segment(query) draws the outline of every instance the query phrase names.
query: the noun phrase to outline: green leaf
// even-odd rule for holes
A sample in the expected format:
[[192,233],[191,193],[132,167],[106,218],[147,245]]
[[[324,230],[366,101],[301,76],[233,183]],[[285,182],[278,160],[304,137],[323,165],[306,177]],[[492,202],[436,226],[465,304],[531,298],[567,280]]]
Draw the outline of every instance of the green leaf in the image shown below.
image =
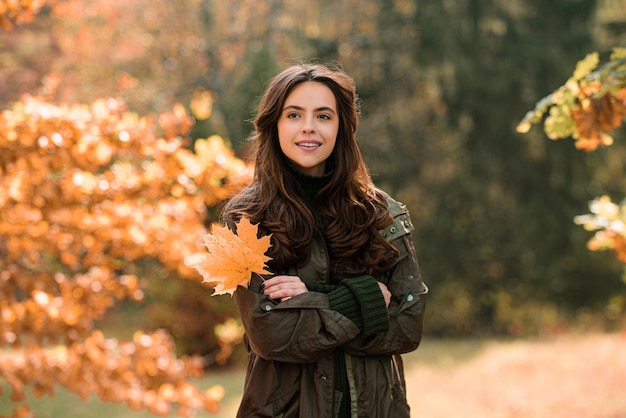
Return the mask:
[[611,61],[626,58],[626,48],[620,47],[614,47],[612,51],[610,58]]
[[577,63],[576,68],[573,74],[571,79],[574,81],[578,81],[591,74],[594,69],[596,68],[599,63],[599,54],[596,52],[588,54],[583,60],[581,60]]
[[550,139],[556,139],[565,138],[573,135],[577,129],[568,106],[554,106],[550,108],[549,116],[546,119],[544,125],[544,131]]

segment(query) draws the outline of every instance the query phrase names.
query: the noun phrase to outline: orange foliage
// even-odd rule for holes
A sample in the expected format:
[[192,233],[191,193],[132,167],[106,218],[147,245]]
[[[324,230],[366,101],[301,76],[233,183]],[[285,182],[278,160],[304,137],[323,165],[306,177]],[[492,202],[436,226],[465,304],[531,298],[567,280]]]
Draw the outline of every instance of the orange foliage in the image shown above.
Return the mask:
[[626,200],[619,203],[612,202],[609,196],[605,195],[590,201],[589,208],[591,213],[575,217],[574,221],[578,224],[582,225],[587,231],[595,231],[594,236],[587,242],[587,248],[592,251],[607,250],[613,250],[618,260],[626,265]]
[[[196,409],[217,410],[217,399],[192,387],[185,379],[202,372],[202,363],[196,358],[175,358],[172,338],[162,332],[135,335],[133,341],[118,341],[105,338],[94,326],[115,303],[123,299],[142,300],[140,278],[125,272],[134,260],[151,257],[182,277],[195,278],[195,271],[183,263],[184,258],[200,251],[200,237],[206,232],[207,208],[214,206],[250,180],[251,169],[235,156],[218,136],[195,141],[195,153],[187,149],[185,135],[193,123],[182,104],[157,117],[141,116],[128,111],[123,103],[113,98],[98,100],[91,104],[56,105],[37,97],[25,96],[0,114],[0,316],[0,347],[5,347],[0,364],[0,374],[12,389],[11,401],[23,402],[25,386],[33,386],[36,397],[52,393],[54,384],[60,384],[83,397],[93,392],[106,401],[125,402],[134,409],[146,408],[155,414],[166,415],[174,405],[181,416],[191,416]],[[15,413],[25,415],[29,409],[24,405]]]
[[573,74],[565,83],[551,94],[537,102],[535,109],[528,112],[516,128],[518,132],[525,133],[529,131],[532,124],[544,124],[544,130],[548,137],[555,140],[570,137],[574,138],[576,148],[588,152],[596,150],[599,146],[606,147],[613,144],[613,137],[608,133],[622,126],[626,112],[626,48],[615,47],[606,65],[599,67],[599,56],[598,52],[588,54],[583,60],[579,61]]
[[588,247],[592,252],[606,248],[611,248],[614,252],[617,259],[622,263],[626,264],[626,237],[616,231],[609,229],[597,232],[594,236],[588,243]]
[[[528,112],[516,128],[519,133],[527,133],[532,124],[544,123],[544,130],[550,139],[573,138],[577,149],[591,152],[601,146],[606,147],[613,144],[613,137],[607,133],[622,126],[626,115],[626,48],[615,47],[608,62],[598,69],[599,57],[598,52],[589,54],[577,64],[575,71],[565,84],[538,102],[533,110]],[[595,231],[594,236],[588,241],[587,248],[593,251],[613,249],[619,261],[626,264],[626,199],[618,204],[612,202],[608,196],[602,196],[589,203],[591,214],[577,216],[574,221],[590,231]]]
[[46,2],[45,0],[0,0],[0,29],[11,29],[16,24],[21,24],[30,22],[34,19],[34,15],[41,9]]
[[592,151],[596,149],[600,146],[610,146],[613,142],[613,138],[605,133],[616,129],[621,126],[626,114],[626,89],[620,89],[616,95],[606,94],[598,98],[593,98],[600,86],[597,84],[592,84],[596,87],[592,90],[590,87],[580,90],[578,98],[580,104],[578,108],[572,110],[572,118],[574,119],[579,139],[575,144],[577,149],[588,151]]
[[239,284],[247,288],[252,273],[271,273],[265,269],[265,263],[271,259],[264,255],[270,247],[270,236],[257,237],[258,225],[252,225],[248,218],[242,217],[237,226],[237,235],[226,227],[213,226],[210,234],[204,235],[204,242],[209,254],[201,256],[201,261],[192,264],[204,278],[204,282],[216,284],[213,295],[218,295],[228,293],[233,294]]

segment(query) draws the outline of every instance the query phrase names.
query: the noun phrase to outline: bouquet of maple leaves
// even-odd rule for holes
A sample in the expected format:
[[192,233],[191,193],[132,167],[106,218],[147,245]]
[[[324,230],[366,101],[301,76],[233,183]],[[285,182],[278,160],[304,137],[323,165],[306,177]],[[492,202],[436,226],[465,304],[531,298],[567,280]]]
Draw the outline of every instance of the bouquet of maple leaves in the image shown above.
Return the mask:
[[208,251],[206,254],[199,255],[195,262],[190,263],[203,277],[203,282],[215,284],[213,296],[228,293],[232,296],[238,285],[247,287],[253,273],[264,274],[271,273],[266,268],[266,264],[271,258],[265,255],[270,246],[271,234],[258,239],[258,225],[253,225],[244,215],[237,224],[237,235],[226,226],[212,225],[210,233],[203,235],[204,245]]

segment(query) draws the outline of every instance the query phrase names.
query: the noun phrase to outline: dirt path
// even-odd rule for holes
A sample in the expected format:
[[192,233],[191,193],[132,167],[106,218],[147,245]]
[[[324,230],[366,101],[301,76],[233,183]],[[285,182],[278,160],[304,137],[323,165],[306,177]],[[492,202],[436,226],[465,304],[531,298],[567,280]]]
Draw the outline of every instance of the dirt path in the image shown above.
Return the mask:
[[[407,357],[406,368],[407,388],[413,417],[442,418],[618,418],[626,417],[626,333],[602,335],[568,336],[533,342],[522,341],[508,342],[489,342],[479,347],[460,348],[457,353],[461,358],[451,358],[449,354],[438,356],[436,342],[429,346],[429,341],[425,340],[419,350]],[[454,352],[453,342],[449,342],[446,350],[439,351]]]

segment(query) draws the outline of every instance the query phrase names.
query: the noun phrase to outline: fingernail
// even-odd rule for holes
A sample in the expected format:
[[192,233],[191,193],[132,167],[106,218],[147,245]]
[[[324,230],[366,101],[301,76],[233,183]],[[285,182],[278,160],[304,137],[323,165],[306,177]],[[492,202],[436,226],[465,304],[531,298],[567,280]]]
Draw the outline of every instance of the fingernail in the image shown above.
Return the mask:
[[260,287],[260,288],[262,292],[265,288],[265,282],[263,282]]

